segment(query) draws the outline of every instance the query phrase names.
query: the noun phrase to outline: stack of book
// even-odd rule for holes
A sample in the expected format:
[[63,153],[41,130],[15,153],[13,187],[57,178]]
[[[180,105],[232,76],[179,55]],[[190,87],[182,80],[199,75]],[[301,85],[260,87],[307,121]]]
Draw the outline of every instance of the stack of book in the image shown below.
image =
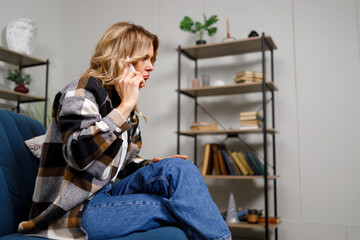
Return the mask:
[[237,83],[255,82],[262,82],[263,78],[263,74],[258,72],[248,71],[244,71],[236,73],[236,77],[234,78],[234,82]]
[[217,123],[209,122],[191,122],[190,125],[190,129],[193,131],[203,131],[214,130],[218,130],[218,125]]
[[205,145],[203,163],[203,167],[201,173],[203,176],[215,174],[216,175],[245,175],[243,176],[252,175],[264,175],[264,166],[255,153],[249,152],[237,152],[228,150],[224,145],[220,144],[209,144],[211,143]]
[[257,112],[240,112],[240,129],[253,129],[262,128],[263,126],[263,118],[261,114]]

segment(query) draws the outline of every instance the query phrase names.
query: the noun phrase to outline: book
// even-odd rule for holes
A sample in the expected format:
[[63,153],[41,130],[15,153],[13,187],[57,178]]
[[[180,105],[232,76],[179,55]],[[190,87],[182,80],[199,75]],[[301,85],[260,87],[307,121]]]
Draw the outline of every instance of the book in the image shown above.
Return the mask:
[[228,171],[230,175],[237,175],[237,173],[235,169],[235,166],[234,166],[232,161],[225,148],[223,148],[222,150],[221,148],[222,155],[225,163],[227,167]]
[[239,174],[237,175],[245,175],[243,171],[241,170],[234,157],[232,154],[234,153],[232,152],[231,151],[227,149],[228,156],[229,156],[237,173]]
[[241,162],[244,167],[245,167],[248,172],[249,175],[254,175],[254,172],[249,165],[245,159],[242,152],[236,152],[236,155]]
[[262,172],[263,175],[264,173],[265,169],[263,164],[260,160],[255,153],[250,153],[253,158],[255,161],[257,165],[258,165]]
[[241,120],[239,129],[254,129],[263,128],[263,123],[259,121],[242,121]]
[[248,77],[242,76],[243,77],[238,77],[234,78],[234,82],[237,83],[245,83],[250,82],[248,83],[255,82],[262,82],[263,79],[261,78]]
[[191,122],[190,125],[190,129],[193,131],[198,130],[202,131],[211,130],[218,130],[218,125],[217,123],[207,122]]
[[264,175],[264,167],[263,165],[254,153],[250,152],[246,153],[247,155],[251,160],[256,168],[257,168],[259,175]]
[[240,112],[240,129],[253,129],[262,128],[264,124],[263,123],[263,118],[261,114],[257,112]]
[[202,176],[208,175],[211,174],[212,168],[211,150],[211,144],[205,144],[204,153],[203,163],[203,167],[201,172]]
[[248,70],[244,70],[246,71],[237,72],[236,75],[238,77],[244,76],[248,77],[263,78],[263,73],[259,72],[250,71]]
[[239,116],[240,121],[255,120],[263,121],[263,117],[260,113],[256,112],[240,112]]
[[244,152],[243,155],[249,166],[250,166],[254,173],[254,175],[261,175],[259,170],[258,168],[255,164],[250,156],[249,156],[247,152]]
[[256,129],[260,129],[263,127],[255,126],[243,126],[238,128],[241,130],[251,130]]
[[221,151],[224,147],[224,145],[222,145],[218,144],[217,147],[217,157],[219,164],[221,175],[228,175],[229,173],[229,172],[226,166],[225,161],[222,155],[222,151]]
[[236,155],[236,152],[231,152],[228,150],[229,155],[233,160],[235,164],[234,165],[238,167],[240,169],[241,173],[241,175],[245,175],[245,176],[249,174],[245,167],[244,166],[241,162]]
[[245,121],[240,121],[242,127],[243,126],[263,126],[263,122],[259,120],[247,120]]
[[[276,224],[280,223],[280,217],[268,217],[268,223]],[[258,219],[258,223],[265,223],[265,217],[259,217]]]
[[234,82],[237,83],[254,82],[262,82],[263,80],[263,74],[258,72],[248,71],[244,71],[236,73],[236,77],[234,78]]
[[248,115],[252,116],[255,116],[260,113],[256,112],[257,111],[250,111],[248,112],[240,112],[240,114],[238,115],[243,116],[250,116]]
[[212,156],[213,164],[215,175],[221,175],[220,165],[217,152],[217,144],[211,144],[211,154]]

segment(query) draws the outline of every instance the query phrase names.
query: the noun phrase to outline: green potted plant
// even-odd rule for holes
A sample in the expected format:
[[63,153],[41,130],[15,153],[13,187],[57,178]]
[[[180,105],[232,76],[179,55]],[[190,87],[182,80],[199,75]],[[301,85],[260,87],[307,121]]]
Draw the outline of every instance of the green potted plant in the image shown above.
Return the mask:
[[14,87],[14,91],[25,93],[26,93],[30,90],[26,87],[25,88],[25,84],[28,85],[31,81],[30,75],[26,73],[25,77],[19,69],[16,69],[13,73],[9,68],[8,75],[6,78],[8,80],[13,82],[17,84],[15,88]]
[[190,17],[186,16],[184,18],[180,23],[180,29],[184,31],[194,33],[198,33],[199,35],[199,40],[196,41],[196,44],[205,44],[206,42],[203,38],[205,31],[207,31],[207,32],[210,37],[214,35],[217,31],[217,27],[209,27],[214,24],[218,21],[217,15],[215,15],[211,16],[208,20],[205,15],[204,13],[204,23],[201,23],[197,21],[194,24],[194,22]]

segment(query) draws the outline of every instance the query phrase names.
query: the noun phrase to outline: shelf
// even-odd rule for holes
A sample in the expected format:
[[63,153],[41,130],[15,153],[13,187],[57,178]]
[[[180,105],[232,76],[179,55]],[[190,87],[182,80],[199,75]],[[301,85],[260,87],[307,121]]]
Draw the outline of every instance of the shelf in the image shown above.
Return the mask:
[[[198,45],[186,47],[181,48],[181,52],[186,56],[191,59],[201,59],[217,57],[233,55],[244,54],[249,53],[258,52],[262,51],[261,44],[261,36],[257,36],[259,37],[254,37],[245,39],[223,42],[207,44]],[[278,49],[270,36],[265,36],[266,40],[272,49]],[[265,50],[269,50],[269,47],[265,43]]]
[[27,94],[1,89],[0,90],[0,98],[3,99],[17,101],[20,103],[28,102],[43,101],[46,99],[42,97],[33,96],[28,94]]
[[[259,83],[256,82],[252,83],[245,83],[229,85],[219,86],[209,86],[197,88],[192,88],[176,90],[185,95],[192,97],[218,96],[224,95],[239,94],[243,93],[262,92],[262,84],[261,82]],[[270,81],[265,82],[267,86],[267,90],[271,90],[275,91],[278,90],[274,83]]]
[[[230,228],[239,228],[256,229],[265,229],[265,223],[262,223],[250,224],[246,222],[241,222],[237,223],[233,223],[235,224],[229,223],[227,223],[227,226]],[[274,230],[278,227],[280,223],[276,224],[270,224],[269,222],[268,227],[269,225],[269,230]]]
[[32,57],[28,55],[22,54],[8,49],[0,46],[0,61],[1,61],[15,65],[16,65],[22,68],[28,67],[32,66],[43,65],[47,64],[47,62],[43,60]]
[[[273,62],[273,52],[277,47],[271,37],[262,33],[261,36],[229,41],[191,46],[183,46],[179,45],[177,49],[178,57],[178,87],[176,90],[178,97],[178,101],[177,132],[177,153],[180,154],[180,136],[192,137],[194,140],[194,162],[197,166],[198,144],[198,136],[207,136],[224,135],[228,138],[248,134],[256,134],[262,138],[261,142],[263,146],[264,156],[264,161],[263,165],[268,169],[269,158],[267,152],[272,137],[272,152],[276,153],[275,144],[275,134],[279,132],[274,127],[274,96],[267,101],[268,93],[274,94],[278,89],[273,82],[274,78],[264,78],[263,81],[256,82],[236,83],[232,80],[229,85],[219,86],[209,86],[194,88],[181,88],[181,73],[182,57],[195,61],[195,77],[197,76],[198,70],[198,60],[238,55],[252,53],[258,53],[261,60],[262,69],[265,69],[267,60],[270,60],[270,72],[269,76],[273,76],[274,71]],[[270,114],[264,113],[264,124],[263,128],[248,129],[204,130],[190,130],[190,128],[183,128],[187,131],[181,131],[180,125],[181,117],[181,96],[184,95],[193,99],[195,103],[194,119],[198,118],[198,97],[207,97],[226,96],[235,100],[232,95],[248,94],[251,93],[262,95],[262,109],[272,108]],[[277,193],[276,189],[278,175],[276,175],[276,165],[274,164],[272,175],[266,174],[266,178],[264,175],[249,176],[235,175],[207,175],[202,177],[207,181],[224,181],[231,185],[242,187],[239,180],[244,180],[263,181],[264,185],[264,210],[269,213],[269,191],[268,181],[274,180],[269,184],[274,185],[274,214],[277,214],[276,209],[277,204],[276,199]],[[262,223],[254,224],[250,224],[246,222],[241,222],[234,224],[227,224],[231,231],[245,231],[242,229],[255,229],[264,230],[266,240],[270,239],[269,231],[277,229],[279,224],[268,224]],[[222,107],[229,107],[226,101],[221,98],[218,99],[223,102]],[[206,160],[212,149],[207,148]],[[271,106],[267,107],[268,101],[271,101]],[[273,161],[276,162],[275,154],[273,154]],[[240,59],[232,58],[235,62]],[[272,56],[267,59],[266,54]],[[239,99],[242,105],[244,101]],[[277,232],[274,239],[277,239]]]
[[[261,128],[257,128],[259,129],[239,129],[219,130],[209,130],[205,131],[201,130],[193,131],[185,131],[175,132],[176,133],[180,133],[178,134],[188,136],[207,135],[225,135],[244,134],[257,133],[261,134],[263,133],[263,129]],[[267,130],[269,134],[274,134],[278,132],[275,129],[271,128],[267,128]]]
[[[229,175],[204,175],[206,176],[202,176],[206,179],[226,179],[245,180],[252,179],[250,180],[257,179],[264,179],[264,176],[262,175],[251,176],[247,176]],[[279,177],[277,174],[276,176],[272,175],[271,176],[267,176],[268,180],[271,180],[279,178]]]

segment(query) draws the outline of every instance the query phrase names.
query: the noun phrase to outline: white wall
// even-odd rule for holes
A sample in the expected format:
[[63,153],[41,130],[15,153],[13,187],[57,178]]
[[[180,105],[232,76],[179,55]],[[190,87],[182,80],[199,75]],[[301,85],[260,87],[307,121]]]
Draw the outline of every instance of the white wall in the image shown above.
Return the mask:
[[[278,212],[283,221],[279,228],[279,240],[309,239],[360,240],[360,175],[356,173],[360,166],[360,128],[356,127],[360,114],[358,106],[360,97],[357,93],[360,89],[360,0],[278,0],[268,1],[204,0],[200,1],[148,0],[127,1],[105,0],[50,1],[42,0],[0,0],[0,44],[6,47],[5,28],[9,21],[22,17],[33,19],[40,26],[34,56],[50,60],[50,95],[52,96],[66,84],[79,76],[87,68],[91,54],[101,33],[113,22],[128,20],[142,25],[160,37],[160,47],[155,69],[147,86],[141,90],[140,109],[148,118],[148,124],[142,124],[144,145],[143,156],[148,157],[172,155],[176,150],[176,113],[177,55],[175,48],[180,44],[184,46],[192,45],[196,38],[190,34],[180,31],[178,26],[183,16],[187,15],[200,20],[204,11],[207,15],[218,14],[220,20],[217,24],[218,33],[207,42],[220,42],[226,35],[226,17],[230,20],[231,35],[239,39],[246,38],[248,33],[253,30],[271,35],[278,48],[275,52],[275,82],[279,89],[276,95],[276,127],[280,132],[277,136],[277,150],[278,174],[282,176],[278,181]],[[225,210],[230,192],[234,192],[238,206],[263,208],[261,181],[208,181],[210,192],[221,210]],[[221,97],[198,100],[226,127],[238,128],[238,112],[260,107],[259,95],[253,94],[244,96]],[[235,72],[246,69],[261,70],[259,53],[239,56],[199,61],[199,74],[210,74],[212,80],[222,79],[231,84]],[[37,79],[29,86],[32,94],[43,94],[43,68],[25,70]],[[192,121],[193,101],[182,96],[182,128],[186,129],[186,123]],[[182,60],[183,87],[188,87],[193,76],[193,62]],[[14,86],[3,79],[9,65],[0,63],[0,87],[10,89]],[[193,154],[192,139],[182,138],[181,150],[192,158]],[[242,137],[255,148],[260,148],[261,138],[250,136]],[[203,143],[210,141],[222,141],[223,137],[199,139],[200,159]],[[228,144],[233,148],[243,148],[234,140],[229,140]],[[210,120],[200,111],[199,119]],[[224,109],[223,102],[229,107]]]

